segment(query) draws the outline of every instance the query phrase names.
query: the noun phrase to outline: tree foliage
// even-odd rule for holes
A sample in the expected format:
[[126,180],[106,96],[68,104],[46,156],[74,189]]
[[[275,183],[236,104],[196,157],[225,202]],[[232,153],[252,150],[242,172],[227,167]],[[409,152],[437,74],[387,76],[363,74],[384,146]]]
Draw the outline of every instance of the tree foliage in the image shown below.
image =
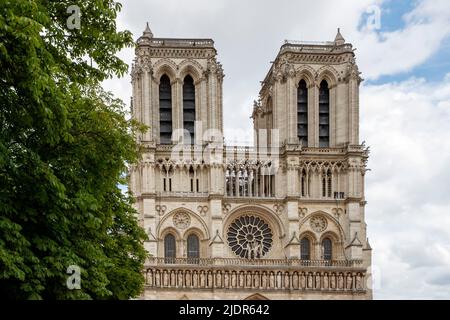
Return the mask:
[[[128,66],[115,55],[119,50],[134,43],[130,32],[117,30],[115,21],[121,5],[111,0],[70,1],[38,0],[0,0],[0,297],[12,299],[127,299],[140,294],[143,284],[142,266],[146,255],[142,245],[146,234],[138,225],[131,197],[122,193],[118,184],[123,183],[127,164],[137,161],[139,154],[133,135],[135,131],[145,129],[131,120],[126,120],[124,104],[102,89],[100,83],[109,77],[125,75]],[[81,290],[70,290],[67,286],[67,268],[72,265],[81,267]],[[79,5],[81,16],[81,29],[67,29],[67,8],[71,5]]]

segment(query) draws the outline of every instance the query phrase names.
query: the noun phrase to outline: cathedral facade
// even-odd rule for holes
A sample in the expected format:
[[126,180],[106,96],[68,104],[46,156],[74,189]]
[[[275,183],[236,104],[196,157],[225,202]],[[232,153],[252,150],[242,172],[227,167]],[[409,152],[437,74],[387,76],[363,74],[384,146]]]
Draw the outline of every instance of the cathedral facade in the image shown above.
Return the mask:
[[225,145],[223,137],[222,85],[224,76],[222,65],[216,60],[217,53],[212,39],[179,39],[155,37],[148,26],[137,41],[136,55],[132,70],[132,117],[150,127],[146,132],[137,134],[136,138],[143,151],[141,161],[130,168],[130,188],[135,198],[140,223],[149,236],[145,246],[149,254],[144,271],[146,282],[142,298],[147,299],[371,299],[371,249],[366,236],[364,185],[368,149],[359,140],[359,86],[361,79],[352,45],[346,42],[339,31],[334,41],[315,43],[285,41],[262,83],[258,100],[254,102],[252,117],[255,134],[253,147]]

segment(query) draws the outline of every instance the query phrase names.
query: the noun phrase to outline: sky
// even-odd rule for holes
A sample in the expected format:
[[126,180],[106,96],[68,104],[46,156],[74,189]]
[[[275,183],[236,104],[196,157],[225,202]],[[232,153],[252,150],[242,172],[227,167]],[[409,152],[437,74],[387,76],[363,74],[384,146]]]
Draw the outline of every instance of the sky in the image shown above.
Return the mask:
[[[225,140],[230,144],[251,142],[252,133],[251,120],[252,101],[256,99],[263,79],[284,40],[321,41],[332,41],[339,26],[346,41],[354,44],[357,62],[365,80],[360,86],[360,139],[370,146],[370,155],[366,177],[366,218],[370,243],[373,249],[374,299],[450,299],[450,128],[450,0],[342,0],[338,1],[322,0],[309,1],[203,0],[182,1],[160,0],[122,0],[123,7],[118,19],[118,28],[130,30],[136,39],[141,35],[148,20],[155,37],[213,38],[218,52],[218,60],[223,64],[225,75],[223,88]],[[104,81],[104,87],[129,104],[131,93],[130,75],[123,78]],[[132,49],[125,49],[118,55],[131,65],[134,53]]]

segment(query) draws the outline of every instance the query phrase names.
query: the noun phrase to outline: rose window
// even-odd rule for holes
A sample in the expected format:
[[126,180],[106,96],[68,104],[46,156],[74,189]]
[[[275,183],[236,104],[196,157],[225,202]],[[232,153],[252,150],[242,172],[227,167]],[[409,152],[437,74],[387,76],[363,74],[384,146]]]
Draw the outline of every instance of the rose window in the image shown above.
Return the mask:
[[262,258],[271,248],[273,240],[272,231],[267,223],[263,220],[261,218],[249,215],[245,215],[235,219],[228,229],[227,236],[229,245],[233,252],[238,256],[243,258],[252,259]]

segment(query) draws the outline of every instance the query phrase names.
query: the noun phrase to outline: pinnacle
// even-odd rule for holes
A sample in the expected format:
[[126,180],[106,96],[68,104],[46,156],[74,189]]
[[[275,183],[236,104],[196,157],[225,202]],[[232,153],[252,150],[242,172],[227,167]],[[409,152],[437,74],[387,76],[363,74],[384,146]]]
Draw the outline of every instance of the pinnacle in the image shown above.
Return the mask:
[[341,33],[340,32],[340,27],[339,29],[338,27],[337,32],[334,42],[338,45],[340,45],[345,44],[345,40]]
[[153,34],[149,26],[149,24],[147,21],[146,26],[146,27],[143,33],[143,36],[146,37],[152,38],[153,36]]

